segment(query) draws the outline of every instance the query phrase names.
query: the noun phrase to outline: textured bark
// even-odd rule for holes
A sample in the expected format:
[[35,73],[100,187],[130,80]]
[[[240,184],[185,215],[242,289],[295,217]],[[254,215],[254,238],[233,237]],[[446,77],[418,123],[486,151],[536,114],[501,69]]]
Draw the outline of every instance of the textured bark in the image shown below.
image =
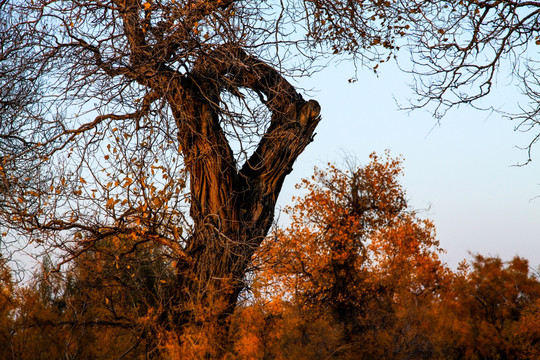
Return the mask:
[[[238,297],[244,286],[244,279],[251,258],[272,225],[276,202],[286,175],[291,172],[294,161],[311,141],[319,119],[320,107],[316,101],[305,101],[277,70],[247,54],[239,48],[224,46],[200,61],[189,75],[182,76],[172,73],[155,76],[143,82],[157,92],[167,89],[166,96],[178,126],[178,138],[190,177],[191,195],[191,216],[194,222],[194,231],[185,250],[186,258],[180,259],[178,267],[179,291],[177,295],[174,314],[167,314],[167,327],[173,327],[180,335],[187,325],[212,328],[215,337],[212,342],[226,348],[227,317],[234,311]],[[219,121],[219,94],[223,88],[248,88],[259,93],[272,114],[270,124],[253,154],[239,170],[237,164]]]

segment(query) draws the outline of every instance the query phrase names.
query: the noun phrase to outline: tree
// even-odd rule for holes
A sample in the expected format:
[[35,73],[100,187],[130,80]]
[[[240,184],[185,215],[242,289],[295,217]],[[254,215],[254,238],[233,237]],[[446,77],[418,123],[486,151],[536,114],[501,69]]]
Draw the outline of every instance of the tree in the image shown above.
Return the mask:
[[316,57],[330,52],[346,54],[369,61],[378,61],[385,49],[392,50],[395,30],[379,12],[380,4],[354,5],[351,13],[347,3],[339,3],[340,13],[353,27],[346,32],[354,41],[344,37],[335,17],[329,18],[322,8],[334,2],[303,1],[291,2],[136,0],[87,1],[82,2],[2,1],[2,45],[0,82],[4,99],[16,99],[2,107],[0,170],[2,227],[8,238],[25,238],[52,256],[55,271],[112,236],[133,236],[166,246],[176,263],[178,293],[162,318],[164,331],[181,344],[189,326],[210,334],[203,340],[216,345],[206,350],[217,356],[225,350],[228,319],[235,308],[250,261],[272,224],[275,204],[285,178],[300,153],[312,141],[320,112],[319,103],[305,99],[285,77],[308,74],[317,68]]
[[402,172],[401,159],[381,158],[372,153],[370,164],[343,172],[332,164],[325,169],[316,169],[311,179],[306,179],[297,187],[307,192],[295,199],[295,204],[286,210],[291,216],[291,224],[285,229],[277,232],[275,238],[270,237],[261,249],[262,267],[255,278],[255,289],[260,298],[280,299],[290,302],[301,309],[307,324],[313,324],[316,319],[330,318],[342,327],[343,343],[359,358],[394,358],[398,357],[426,358],[425,340],[419,340],[418,332],[426,339],[428,334],[417,324],[422,323],[421,309],[429,305],[435,297],[438,289],[444,282],[447,271],[438,258],[438,242],[434,236],[434,225],[428,220],[422,219],[406,205],[405,192],[398,179]]
[[66,271],[50,273],[51,262],[47,258],[43,262],[43,268],[29,280],[16,286],[11,279],[9,270],[4,261],[0,262],[0,284],[2,288],[0,306],[0,339],[2,359],[98,359],[143,359],[159,358],[157,345],[161,311],[173,297],[175,279],[173,261],[168,258],[161,247],[135,239],[117,238],[112,237],[101,242],[94,248],[82,254],[74,261]]
[[506,262],[497,257],[487,257],[476,254],[470,264],[462,263],[459,272],[454,275],[451,283],[441,291],[440,301],[434,305],[430,323],[434,342],[440,358],[461,359],[459,358],[486,359],[502,358],[507,359],[533,358],[539,349],[536,343],[539,338],[536,324],[538,320],[538,304],[540,285],[537,278],[531,274],[527,260],[518,257]]
[[11,343],[12,317],[12,311],[17,307],[14,292],[14,284],[12,278],[11,269],[8,267],[7,262],[0,253],[0,346],[0,356],[3,358],[9,358],[12,350]]

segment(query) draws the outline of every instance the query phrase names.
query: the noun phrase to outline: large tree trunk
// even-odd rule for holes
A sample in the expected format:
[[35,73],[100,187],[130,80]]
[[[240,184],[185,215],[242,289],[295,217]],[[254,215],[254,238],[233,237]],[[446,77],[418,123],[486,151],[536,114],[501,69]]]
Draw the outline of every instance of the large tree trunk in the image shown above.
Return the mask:
[[[168,328],[174,327],[180,344],[195,331],[203,349],[207,343],[205,357],[217,357],[227,350],[228,319],[234,310],[240,293],[244,287],[244,279],[251,259],[272,225],[276,201],[286,175],[290,173],[294,161],[310,142],[319,119],[320,107],[316,101],[304,101],[291,85],[276,70],[239,49],[224,47],[200,61],[189,76],[177,77],[176,83],[167,77],[168,92],[166,96],[178,126],[178,138],[190,177],[191,197],[191,216],[194,222],[194,231],[185,250],[186,257],[178,261],[179,290],[175,301],[176,312],[167,316]],[[272,115],[269,127],[252,155],[243,166],[239,169],[219,121],[219,94],[223,87],[246,87],[261,94]]]
[[[194,231],[183,251],[184,255],[178,262],[178,291],[173,301],[174,311],[165,310],[164,322],[167,328],[174,329],[180,342],[208,342],[209,347],[204,355],[217,357],[225,351],[227,346],[226,335],[229,318],[235,308],[251,258],[268,232],[272,223],[276,201],[286,175],[291,172],[293,163],[311,141],[319,119],[320,107],[316,101],[305,101],[292,85],[286,81],[280,72],[264,62],[248,54],[239,46],[228,44],[217,46],[207,53],[201,48],[192,54],[198,58],[186,74],[181,74],[159,61],[161,52],[146,43],[137,8],[132,6],[123,13],[124,30],[129,42],[131,66],[120,71],[103,65],[98,52],[97,64],[112,76],[122,74],[151,89],[152,98],[162,98],[167,100],[177,124],[179,143],[187,170],[190,174],[191,206],[190,212],[194,223]],[[253,153],[240,170],[220,123],[220,94],[225,91],[236,93],[243,87],[258,94],[271,114],[270,124]],[[187,339],[192,330],[204,335]]]

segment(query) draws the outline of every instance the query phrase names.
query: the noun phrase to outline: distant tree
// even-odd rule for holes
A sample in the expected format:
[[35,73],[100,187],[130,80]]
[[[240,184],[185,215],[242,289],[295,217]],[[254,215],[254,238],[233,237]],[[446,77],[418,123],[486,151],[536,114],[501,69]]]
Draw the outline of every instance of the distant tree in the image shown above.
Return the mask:
[[442,291],[440,300],[433,309],[433,322],[429,325],[432,330],[432,335],[439,353],[439,358],[460,359],[526,359],[538,353],[538,330],[536,324],[538,320],[538,300],[540,296],[540,282],[530,271],[527,260],[517,257],[506,263],[497,257],[487,257],[476,254],[470,265],[464,262],[451,284]]
[[82,254],[70,265],[70,269],[61,273],[50,273],[50,261],[46,260],[43,267],[28,283],[16,286],[9,281],[8,273],[1,273],[3,290],[0,305],[0,343],[2,347],[2,358],[7,360],[76,358],[81,359],[147,359],[160,358],[157,344],[160,340],[160,317],[169,314],[163,311],[174,297],[174,268],[162,249],[154,244],[142,243],[134,239],[110,238],[99,243],[96,247]]
[[540,299],[538,298],[526,307],[525,307],[521,314],[519,321],[514,324],[514,335],[519,341],[518,358],[523,360],[528,359],[540,358]]
[[325,169],[316,169],[312,178],[305,180],[297,187],[307,192],[295,199],[295,204],[286,210],[291,216],[291,223],[287,229],[277,231],[275,238],[270,237],[261,249],[262,268],[255,278],[254,286],[261,299],[278,297],[301,308],[308,324],[315,319],[329,317],[343,328],[344,342],[360,358],[389,358],[397,353],[424,359],[425,344],[414,343],[419,339],[407,332],[424,332],[416,325],[421,308],[430,304],[444,280],[447,271],[438,258],[438,243],[434,236],[434,227],[430,221],[422,219],[406,205],[405,192],[398,179],[402,173],[401,160],[389,158],[380,158],[372,153],[370,164],[344,171],[332,165]]
[[13,310],[17,308],[17,301],[14,293],[15,289],[15,285],[12,278],[11,270],[8,265],[6,260],[0,253],[0,358],[7,359],[11,358],[12,350]]
[[[69,325],[70,331],[82,333],[78,343],[79,351],[89,354],[89,358],[99,359],[124,357],[129,358],[159,358],[158,347],[163,320],[159,318],[170,315],[166,310],[170,306],[169,302],[174,299],[175,289],[175,273],[172,261],[163,247],[133,238],[120,236],[107,239],[98,243],[92,248],[74,260],[69,271],[63,274],[61,281],[61,294],[51,301],[63,304],[60,320],[60,324]],[[103,340],[103,334],[107,334],[109,341]],[[43,279],[40,286],[47,286]]]

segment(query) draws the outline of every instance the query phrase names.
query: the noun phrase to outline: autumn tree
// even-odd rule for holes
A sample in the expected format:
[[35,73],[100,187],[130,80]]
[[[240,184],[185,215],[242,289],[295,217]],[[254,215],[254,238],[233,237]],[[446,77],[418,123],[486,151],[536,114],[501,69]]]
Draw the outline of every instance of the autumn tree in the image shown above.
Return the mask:
[[[316,169],[314,175],[297,186],[306,193],[295,198],[295,204],[286,210],[291,217],[291,225],[268,238],[261,250],[262,268],[255,279],[254,288],[260,299],[277,298],[297,304],[309,324],[329,316],[342,327],[343,341],[360,358],[391,358],[391,353],[407,353],[416,358],[423,358],[421,343],[417,348],[412,335],[403,334],[402,329],[419,329],[414,322],[415,310],[430,303],[443,282],[447,271],[438,258],[439,249],[432,222],[421,218],[407,206],[406,195],[398,180],[402,173],[401,160],[372,154],[370,164],[344,171],[333,165],[325,169]],[[407,343],[407,349],[397,349]]]
[[17,306],[17,302],[14,293],[14,283],[12,277],[11,270],[8,265],[6,260],[1,253],[0,256],[0,346],[0,356],[3,358],[9,358],[12,350],[11,343],[11,336],[13,320],[13,311]]
[[[112,236],[133,236],[166,246],[176,263],[176,298],[164,312],[162,328],[181,344],[200,343],[184,341],[189,325],[209,334],[199,341],[213,344],[206,356],[217,356],[225,350],[228,319],[236,305],[250,261],[272,224],[275,204],[285,178],[303,149],[312,141],[320,113],[319,103],[305,99],[287,78],[309,74],[320,66],[315,59],[333,52],[367,62],[383,60],[394,48],[393,42],[400,33],[400,20],[385,17],[386,4],[306,1],[287,2],[138,0],[57,2],[33,1],[1,1],[2,52],[0,59],[0,84],[3,91],[0,166],[2,232],[8,237],[28,240],[42,251],[52,254],[55,271]],[[326,8],[339,9],[336,17]]]
[[51,272],[52,262],[48,259],[42,260],[42,268],[26,281],[15,284],[11,279],[11,273],[6,261],[1,261],[0,283],[2,287],[0,307],[0,339],[2,359],[8,360],[76,358],[81,359],[149,359],[160,358],[157,333],[160,324],[159,317],[164,315],[163,309],[174,299],[175,287],[175,273],[174,263],[163,246],[152,244],[137,238],[111,237],[100,242],[93,248],[83,253],[73,261],[64,272]]
[[436,305],[429,325],[432,330],[433,340],[438,350],[438,358],[463,359],[525,359],[534,358],[538,351],[537,343],[539,339],[538,332],[538,301],[540,294],[540,283],[537,277],[532,273],[527,260],[517,257],[507,262],[498,257],[488,257],[477,254],[470,263],[462,263],[451,284],[443,289],[440,300]]
[[290,226],[277,231],[267,238],[259,250],[257,267],[253,276],[251,304],[241,309],[243,325],[238,330],[240,347],[247,358],[412,359],[529,359],[539,355],[539,281],[526,260],[518,257],[506,262],[497,257],[475,256],[469,263],[463,262],[456,273],[441,263],[433,224],[407,207],[406,195],[398,180],[402,172],[400,159],[381,158],[373,154],[370,164],[344,171],[334,165],[315,170],[315,174],[298,185],[302,192],[286,210],[291,218]]

